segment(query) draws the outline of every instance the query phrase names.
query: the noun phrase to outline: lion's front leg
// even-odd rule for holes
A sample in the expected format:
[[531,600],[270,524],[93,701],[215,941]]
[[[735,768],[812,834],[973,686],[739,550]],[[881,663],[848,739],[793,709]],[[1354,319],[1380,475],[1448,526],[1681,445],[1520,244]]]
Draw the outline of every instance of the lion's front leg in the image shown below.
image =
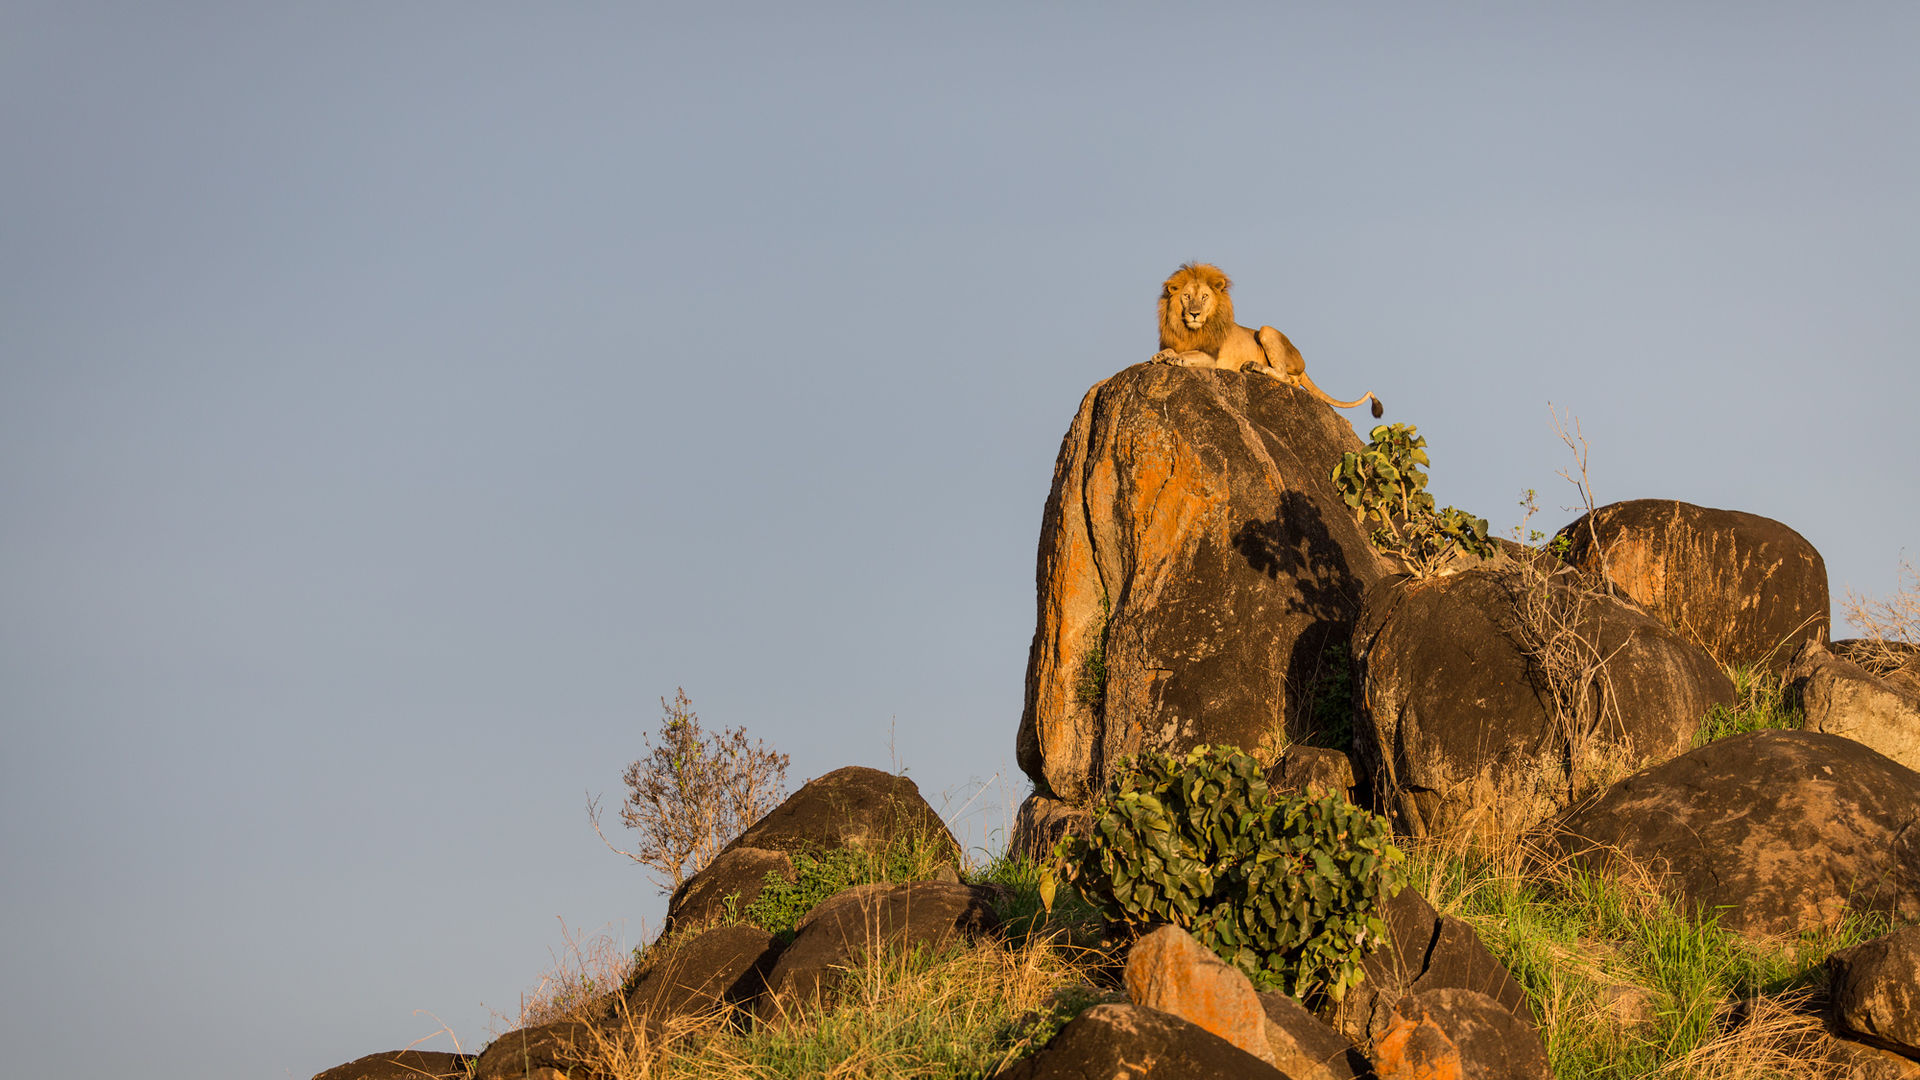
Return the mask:
[[1151,358],[1150,362],[1157,363],[1174,364],[1191,367],[1214,367],[1219,366],[1215,357],[1202,351],[1181,351],[1170,349],[1163,349]]

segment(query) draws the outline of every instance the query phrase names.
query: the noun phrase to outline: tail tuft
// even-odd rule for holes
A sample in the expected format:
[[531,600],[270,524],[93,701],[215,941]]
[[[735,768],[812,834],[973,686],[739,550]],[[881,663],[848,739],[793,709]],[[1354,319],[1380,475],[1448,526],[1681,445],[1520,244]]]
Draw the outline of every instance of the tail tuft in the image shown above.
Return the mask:
[[1371,407],[1372,416],[1377,419],[1383,416],[1384,411],[1382,402],[1377,397],[1373,397]]

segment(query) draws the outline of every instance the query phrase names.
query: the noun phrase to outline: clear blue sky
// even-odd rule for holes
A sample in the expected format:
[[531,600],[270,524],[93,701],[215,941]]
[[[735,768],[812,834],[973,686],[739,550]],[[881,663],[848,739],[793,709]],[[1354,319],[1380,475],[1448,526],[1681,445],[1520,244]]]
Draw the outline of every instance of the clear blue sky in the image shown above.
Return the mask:
[[1183,259],[1214,260],[1235,276],[1242,319],[1286,329],[1330,393],[1372,391],[1430,438],[1436,494],[1510,526],[1521,489],[1540,488],[1549,529],[1570,518],[1547,401],[1579,415],[1600,499],[1674,497],[1783,519],[1825,553],[1834,588],[1885,594],[1920,531],[1910,433],[1920,388],[1920,6],[1882,5],[920,5],[96,4],[11,0],[0,16],[0,461],[0,1040],[19,1075],[295,1078],[450,1027],[470,1049],[538,978],[567,925],[640,937],[664,906],[644,872],[603,850],[585,823],[586,792],[609,794],[678,685],[712,726],[739,725],[792,753],[795,782],[847,763],[905,767],[970,844],[989,847],[1026,786],[1011,763],[1033,612],[1034,546],[1056,446],[1088,385],[1153,353],[1156,285]]

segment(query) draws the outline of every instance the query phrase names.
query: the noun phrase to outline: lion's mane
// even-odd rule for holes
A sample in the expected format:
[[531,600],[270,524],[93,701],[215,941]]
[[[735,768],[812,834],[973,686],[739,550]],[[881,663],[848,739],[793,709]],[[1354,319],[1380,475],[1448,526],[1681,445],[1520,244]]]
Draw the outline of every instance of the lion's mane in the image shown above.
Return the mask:
[[[1189,262],[1182,265],[1164,282],[1159,305],[1160,346],[1182,352],[1199,351],[1217,355],[1236,325],[1230,292],[1231,280],[1217,266]],[[1210,316],[1197,331],[1188,331],[1175,298],[1188,282],[1196,279],[1210,288],[1215,295],[1215,306]]]

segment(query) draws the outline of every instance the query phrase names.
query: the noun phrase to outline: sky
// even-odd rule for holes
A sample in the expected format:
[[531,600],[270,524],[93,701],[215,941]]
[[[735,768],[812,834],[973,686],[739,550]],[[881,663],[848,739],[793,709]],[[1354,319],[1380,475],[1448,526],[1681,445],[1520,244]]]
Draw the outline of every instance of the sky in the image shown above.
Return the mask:
[[586,798],[611,801],[678,687],[710,728],[737,727],[792,755],[790,785],[850,763],[906,771],[978,857],[997,848],[1027,784],[1012,762],[1034,606],[1037,532],[1060,438],[1091,384],[1154,353],[1157,285],[1183,260],[1215,261],[1233,275],[1241,321],[1285,329],[1330,394],[1374,392],[1429,439],[1434,494],[1510,528],[1530,487],[1549,531],[1576,516],[1549,404],[1579,420],[1596,499],[1674,498],[1781,519],[1823,552],[1835,597],[1891,594],[1920,534],[1919,472],[1896,444],[1920,395],[1920,8],[1911,4],[1203,5],[112,4],[0,1],[0,969],[0,1039],[18,1073],[297,1079],[379,1049],[480,1047],[576,934],[644,942],[665,907],[657,884],[594,837]]

